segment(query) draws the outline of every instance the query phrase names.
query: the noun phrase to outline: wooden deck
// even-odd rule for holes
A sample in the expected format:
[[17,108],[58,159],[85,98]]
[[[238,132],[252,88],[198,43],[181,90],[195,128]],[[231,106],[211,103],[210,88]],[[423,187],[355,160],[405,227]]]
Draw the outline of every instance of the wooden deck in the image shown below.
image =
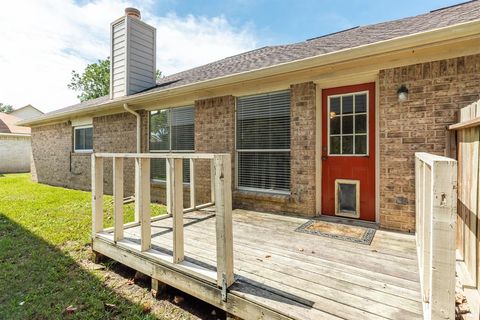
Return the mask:
[[125,229],[124,239],[114,244],[112,232],[103,232],[95,236],[93,243],[94,250],[234,314],[246,319],[268,318],[279,319],[422,319],[422,309],[415,239],[413,235],[378,230],[371,245],[358,244],[294,231],[308,219],[239,210],[233,210],[234,268],[236,281],[229,289],[226,301],[222,301],[220,288],[202,278],[202,272],[208,277],[208,270],[215,272],[216,261],[215,214],[207,209],[184,214],[185,268],[192,268],[199,265],[203,267],[197,278],[160,262],[161,255],[171,256],[173,248],[172,217],[151,223],[152,249],[143,253],[134,249],[139,246],[140,226]]

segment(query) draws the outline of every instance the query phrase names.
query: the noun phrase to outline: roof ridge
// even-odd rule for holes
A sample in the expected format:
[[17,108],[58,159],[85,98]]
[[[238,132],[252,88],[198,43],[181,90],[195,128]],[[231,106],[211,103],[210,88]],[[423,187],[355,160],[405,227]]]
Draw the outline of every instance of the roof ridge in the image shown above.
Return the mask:
[[448,6],[447,6],[440,8],[434,9],[429,11],[429,13],[431,13],[447,9],[459,6],[473,2],[477,1],[479,0],[469,0],[471,1],[467,1],[455,4]]
[[480,0],[469,0],[471,1],[467,1],[448,6],[432,10],[428,12],[425,12],[414,15],[396,19],[387,20],[369,24],[356,26],[354,27],[334,32],[316,37],[310,38],[305,40],[305,42],[316,40],[322,38],[333,35],[349,31],[356,29],[360,29],[379,25],[383,24],[388,23],[416,18],[440,11],[460,6],[479,1]]

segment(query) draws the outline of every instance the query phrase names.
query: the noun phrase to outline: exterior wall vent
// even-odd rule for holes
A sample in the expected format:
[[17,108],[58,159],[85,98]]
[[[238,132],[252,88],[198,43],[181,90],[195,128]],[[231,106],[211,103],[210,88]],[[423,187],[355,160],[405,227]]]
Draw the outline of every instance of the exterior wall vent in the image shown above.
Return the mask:
[[134,8],[126,8],[124,16],[111,23],[111,56],[110,79],[110,98],[112,99],[137,93],[156,86],[156,29],[140,20],[140,11]]

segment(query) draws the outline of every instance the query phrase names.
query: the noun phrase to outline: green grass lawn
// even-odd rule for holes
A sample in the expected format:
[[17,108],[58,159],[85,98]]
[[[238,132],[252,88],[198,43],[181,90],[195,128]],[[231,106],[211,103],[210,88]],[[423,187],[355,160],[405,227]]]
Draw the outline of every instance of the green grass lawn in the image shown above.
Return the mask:
[[[145,313],[142,306],[122,297],[103,284],[99,272],[85,270],[76,262],[91,258],[90,243],[91,217],[91,193],[48,186],[31,182],[29,174],[0,175],[0,319],[61,319],[65,317],[83,319],[148,319],[154,316]],[[105,196],[105,226],[112,226],[112,197]],[[133,221],[133,203],[125,205],[125,221]],[[152,205],[152,216],[165,213],[164,206]],[[66,315],[63,310],[71,305],[75,306],[76,312]],[[105,307],[105,303],[115,305],[114,310]]]

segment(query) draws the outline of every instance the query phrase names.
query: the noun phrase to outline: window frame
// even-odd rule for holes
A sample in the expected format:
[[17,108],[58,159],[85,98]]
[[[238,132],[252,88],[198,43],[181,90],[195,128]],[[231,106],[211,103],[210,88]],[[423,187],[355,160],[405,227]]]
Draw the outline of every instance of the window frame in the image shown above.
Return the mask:
[[[269,194],[276,195],[283,195],[287,196],[291,194],[291,176],[290,179],[289,191],[283,190],[265,189],[259,188],[239,186],[239,176],[239,153],[246,152],[270,153],[281,152],[289,152],[290,157],[291,159],[291,148],[287,149],[237,149],[237,141],[238,111],[237,107],[239,98],[242,98],[258,96],[265,96],[270,94],[289,91],[290,95],[290,116],[291,114],[291,93],[289,89],[279,90],[257,94],[253,94],[235,97],[235,113],[234,130],[235,166],[234,178],[235,182],[235,189],[241,191],[246,191]],[[291,162],[290,164],[290,173],[291,171]],[[290,120],[290,127],[291,125],[291,118]]]
[[[89,124],[87,125],[74,126],[73,129],[73,149],[74,153],[92,153],[93,151],[93,125],[91,124]],[[77,149],[76,140],[76,131],[79,130],[83,129],[87,129],[90,128],[92,129],[92,149]]]
[[[353,92],[330,95],[327,96],[327,102],[328,106],[327,113],[327,134],[328,156],[339,157],[368,157],[370,153],[370,149],[369,136],[370,135],[369,128],[370,109],[369,96],[369,90],[362,90]],[[353,96],[353,103],[352,107],[354,112],[351,114],[353,117],[353,134],[345,134],[345,136],[352,136],[354,140],[353,146],[353,150],[355,150],[355,136],[366,136],[366,153],[360,154],[332,154],[331,150],[330,117],[330,106],[331,98],[342,97],[345,96]],[[359,134],[355,134],[355,116],[357,113],[355,113],[355,95],[359,95],[362,94],[366,94],[366,112],[358,113],[361,115],[366,114],[366,132]],[[342,121],[340,121],[340,134],[336,134],[332,135],[340,137],[340,141],[342,141],[343,133],[341,133],[342,129]],[[342,148],[342,143],[340,146],[340,151]],[[343,110],[343,101],[341,107]],[[343,112],[342,117],[343,119]]]
[[[193,142],[194,148],[193,150],[171,150],[172,142],[172,137],[171,130],[172,126],[171,121],[171,114],[170,112],[174,109],[183,109],[192,108],[194,115],[194,119],[193,124],[195,129],[195,105],[186,105],[184,106],[172,107],[162,108],[154,110],[150,110],[148,113],[148,149],[149,153],[163,153],[167,154],[182,153],[195,153],[195,133],[193,137],[194,138]],[[152,112],[157,111],[162,111],[166,109],[169,113],[168,117],[169,127],[169,150],[153,150],[150,148],[151,138],[151,120]],[[159,179],[151,178],[151,181],[155,183],[166,183],[166,179]],[[191,176],[188,182],[183,181],[183,185],[191,185]]]

